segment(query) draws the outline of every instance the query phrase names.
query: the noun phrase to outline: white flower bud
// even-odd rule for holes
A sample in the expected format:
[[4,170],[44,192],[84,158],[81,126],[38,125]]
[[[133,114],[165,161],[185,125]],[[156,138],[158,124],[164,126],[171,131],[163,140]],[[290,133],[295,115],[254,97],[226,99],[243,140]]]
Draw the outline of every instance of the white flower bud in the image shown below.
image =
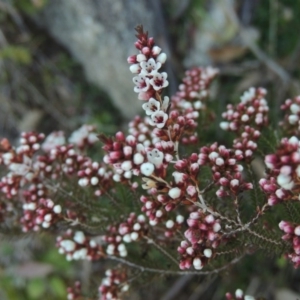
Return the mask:
[[294,234],[298,236],[300,236],[300,226],[297,226],[294,230]]
[[160,53],[156,59],[156,61],[162,63],[160,64],[164,64],[167,58],[167,55],[166,54],[162,52],[163,53]]
[[210,258],[212,255],[212,250],[208,248],[206,249],[205,249],[203,253],[205,257]]
[[124,161],[121,165],[122,170],[127,171],[131,170],[132,168],[132,162],[130,161]]
[[140,64],[132,64],[129,68],[131,72],[135,74],[139,73],[139,72],[141,69]]
[[176,221],[178,224],[182,224],[184,221],[184,217],[181,215],[177,215],[176,220]]
[[300,106],[298,104],[294,103],[290,106],[290,108],[291,112],[296,115],[297,114],[300,112]]
[[220,124],[220,128],[224,130],[228,130],[229,128],[229,123],[227,122],[221,122]]
[[100,180],[96,177],[92,177],[90,181],[93,186],[97,185],[99,181]]
[[195,258],[193,261],[193,265],[196,270],[201,270],[203,267],[202,262],[200,258]]
[[170,229],[174,227],[174,225],[175,225],[173,220],[168,220],[166,223],[166,227]]
[[247,122],[249,120],[249,116],[247,114],[243,114],[245,115],[242,115],[241,119],[243,122]]
[[121,180],[121,178],[119,174],[114,174],[113,176],[113,180],[117,182],[120,182]]
[[161,52],[161,48],[157,46],[154,46],[152,49],[152,54],[155,55],[159,55]]
[[137,232],[132,232],[131,235],[130,234],[132,240],[135,241],[137,240],[139,236]]
[[235,293],[235,295],[238,299],[239,298],[243,297],[244,294],[242,290],[241,289],[237,289]]
[[141,225],[139,223],[135,223],[133,227],[133,230],[138,231],[141,229]]
[[85,236],[83,232],[81,231],[77,231],[75,234],[73,239],[75,239],[73,240],[79,244],[83,244],[85,240]]
[[288,118],[289,123],[292,125],[296,124],[299,120],[299,117],[296,115],[290,115]]
[[53,212],[57,214],[60,214],[62,210],[61,206],[59,205],[55,205],[53,208]]
[[88,178],[81,178],[80,180],[79,178],[78,184],[83,187],[86,187],[87,186],[89,182]]
[[133,160],[134,164],[139,165],[143,163],[144,161],[144,156],[142,154],[138,153],[134,154]]
[[145,55],[143,54],[139,54],[136,56],[136,60],[139,62],[146,61],[147,59]]
[[181,191],[181,189],[177,187],[170,189],[168,193],[168,194],[172,199],[176,199],[176,198],[180,197]]

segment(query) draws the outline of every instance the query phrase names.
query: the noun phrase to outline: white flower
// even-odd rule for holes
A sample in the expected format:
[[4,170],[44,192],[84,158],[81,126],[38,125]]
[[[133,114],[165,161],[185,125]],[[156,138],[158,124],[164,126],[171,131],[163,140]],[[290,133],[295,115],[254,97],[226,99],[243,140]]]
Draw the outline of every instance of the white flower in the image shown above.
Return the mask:
[[240,97],[242,103],[246,103],[253,99],[254,95],[255,97],[255,92],[256,92],[255,88],[251,87],[253,88],[248,89],[250,90],[244,92],[244,93],[241,97],[241,99]]
[[151,115],[155,112],[160,110],[160,102],[153,98],[150,98],[150,100],[148,102],[143,104],[142,107],[145,111],[146,115]]
[[93,132],[94,128],[93,126],[87,125],[83,125],[77,130],[73,132],[69,138],[69,143],[76,145],[80,147],[83,146],[86,140],[91,144],[92,144],[98,141],[98,139],[97,135]]
[[154,71],[156,71],[161,68],[161,65],[163,65],[159,62],[154,62],[156,61],[152,58],[151,58],[146,62],[147,61],[143,61],[140,63],[141,69],[141,74],[144,75],[150,74]]
[[168,84],[167,78],[167,74],[166,72],[160,73],[153,71],[152,74],[153,76],[151,80],[150,78],[150,83],[156,91],[161,90],[163,88],[167,87],[169,83]]
[[31,170],[32,169],[31,164],[32,166],[32,161],[29,157],[25,156],[23,158],[23,163],[10,163],[9,166],[9,170],[12,171],[13,174],[23,176],[27,175]]
[[73,241],[69,240],[62,240],[60,244],[63,249],[68,252],[73,251],[75,249],[76,245]]
[[153,172],[155,168],[153,164],[149,162],[145,163],[143,163],[140,168],[141,173],[146,176],[150,176]]
[[176,184],[184,182],[184,181],[186,178],[186,174],[176,171],[172,173],[173,176]]
[[149,162],[154,164],[157,168],[161,166],[163,161],[164,156],[163,152],[162,152],[157,149],[153,149],[152,151],[147,152],[147,157]]
[[48,152],[53,149],[57,146],[64,145],[66,142],[64,135],[65,134],[61,131],[56,131],[58,132],[54,132],[47,136],[47,137],[43,143],[42,145],[42,149],[46,152]]
[[142,184],[142,188],[145,189],[155,188],[156,186],[156,182],[151,179],[147,178],[148,177],[143,177],[142,180],[146,183]]
[[159,128],[163,128],[165,124],[168,119],[168,115],[162,111],[157,111],[151,115],[151,119],[148,120],[148,123],[153,126],[157,126]]
[[145,92],[148,90],[150,85],[149,78],[143,75],[138,75],[133,78],[133,81],[136,86],[135,85],[134,90],[136,93]]

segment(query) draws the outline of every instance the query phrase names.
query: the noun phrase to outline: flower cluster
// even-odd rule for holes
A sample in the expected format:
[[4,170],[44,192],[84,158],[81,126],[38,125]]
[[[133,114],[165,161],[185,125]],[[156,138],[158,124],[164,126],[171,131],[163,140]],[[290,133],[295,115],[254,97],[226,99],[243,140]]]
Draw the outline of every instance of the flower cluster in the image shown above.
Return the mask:
[[229,300],[254,300],[256,299],[252,296],[248,295],[244,295],[244,293],[241,289],[237,289],[235,292],[235,294],[233,295],[230,293],[226,293],[226,299]]
[[76,281],[73,286],[74,287],[68,287],[67,290],[67,300],[78,300],[82,299],[81,288],[81,283],[78,281]]
[[59,253],[66,255],[66,259],[70,261],[73,260],[97,260],[102,257],[104,257],[104,253],[102,247],[93,239],[85,235],[84,232],[80,231],[73,232],[71,229],[68,229],[66,233],[62,236],[57,236],[57,248],[59,249]]
[[282,240],[289,241],[292,245],[292,249],[287,255],[287,257],[291,260],[294,265],[295,269],[300,267],[300,225],[296,225],[291,223],[292,222],[281,221],[279,224],[279,228],[286,234],[282,236]]
[[298,138],[294,136],[289,139],[285,138],[282,139],[276,153],[272,154],[266,155],[265,160],[266,165],[269,170],[267,178],[262,178],[259,182],[262,189],[268,196],[268,201],[269,205],[274,205],[282,201],[293,200],[299,200],[299,192],[300,184],[299,186],[300,168],[300,144]]
[[121,294],[122,294],[128,291],[129,287],[127,283],[127,276],[125,272],[120,270],[114,270],[108,269],[105,273],[106,278],[103,278],[102,282],[99,288],[100,296],[99,300],[116,300],[120,299]]
[[192,212],[187,220],[187,223],[189,227],[184,234],[187,240],[182,241],[180,245],[177,249],[181,256],[179,267],[182,269],[189,269],[192,265],[197,270],[201,270],[208,262],[213,256],[214,250],[219,244],[222,235],[218,233],[221,229],[220,221],[215,219],[213,215],[205,215],[201,210],[197,210],[199,211]]
[[25,233],[31,230],[38,231],[42,228],[49,228],[59,221],[62,217],[62,209],[61,205],[55,203],[49,198],[47,198],[47,190],[43,184],[39,183],[30,185],[28,189],[24,191],[23,196],[24,194],[23,216],[20,220],[22,224],[22,229]]
[[242,176],[243,166],[237,163],[242,159],[242,155],[239,150],[235,150],[227,149],[224,145],[219,146],[215,143],[208,147],[202,147],[199,155],[199,159],[198,161],[199,165],[209,165],[213,173],[213,180],[219,187],[215,194],[219,197],[225,197],[231,195],[238,195],[241,190],[248,190],[253,188],[252,183],[248,183],[243,180]]
[[[204,68],[198,67],[194,67],[186,72],[181,84],[179,85],[179,89],[175,95],[171,99],[171,109],[179,111],[187,120],[191,119],[195,120],[195,126],[199,117],[199,111],[206,109],[205,101],[209,94],[209,88],[212,81],[216,76],[218,74],[218,70],[211,67]],[[190,144],[194,144],[198,141],[197,132],[194,130],[190,130],[190,132],[184,132],[189,134],[186,134],[181,138],[181,142],[186,145]]]
[[238,137],[233,142],[233,147],[238,150],[246,161],[250,161],[254,152],[257,148],[257,144],[256,142],[260,136],[260,130],[268,124],[268,114],[269,108],[265,99],[266,90],[262,88],[251,88],[243,94],[241,98],[241,102],[235,106],[231,104],[227,105],[227,111],[222,114],[222,117],[228,120],[220,123],[220,127],[224,130],[232,131],[236,133]]
[[107,234],[103,238],[103,239],[107,245],[106,249],[106,253],[109,255],[119,256],[122,257],[126,257],[128,253],[125,244],[122,242],[130,243],[139,239],[144,235],[147,229],[147,226],[145,222],[146,218],[142,215],[137,216],[132,212],[129,217],[126,220],[126,221],[115,226],[110,226],[107,230]]
[[203,68],[199,67],[195,67],[185,72],[185,76],[182,80],[182,82],[179,86],[179,90],[172,98],[172,108],[182,109],[186,114],[194,110],[198,111],[204,108],[205,104],[202,102],[209,96],[209,87],[212,81],[216,76],[218,74],[218,70],[211,67]]
[[285,113],[284,120],[281,124],[284,128],[288,135],[299,135],[300,129],[300,96],[298,96],[291,99],[287,99],[283,105],[282,104],[281,108]]

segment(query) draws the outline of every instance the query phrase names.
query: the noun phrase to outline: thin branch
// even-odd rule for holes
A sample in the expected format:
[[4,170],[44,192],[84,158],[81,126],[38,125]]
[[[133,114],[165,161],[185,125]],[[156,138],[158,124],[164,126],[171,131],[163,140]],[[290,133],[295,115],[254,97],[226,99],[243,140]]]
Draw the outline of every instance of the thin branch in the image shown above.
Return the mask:
[[147,237],[145,237],[145,238],[149,244],[152,244],[161,252],[167,257],[176,265],[178,265],[178,261],[166,251],[152,239]]
[[216,274],[239,262],[244,256],[246,254],[244,254],[240,256],[232,260],[232,261],[225,265],[219,268],[209,271],[199,271],[193,270],[195,271],[183,271],[177,270],[179,271],[171,270],[166,270],[154,268],[145,267],[132,262],[125,259],[113,256],[108,256],[107,259],[113,260],[122,263],[126,265],[140,270],[143,272],[148,272],[161,274],[180,275],[186,275],[190,274],[201,275],[205,275]]

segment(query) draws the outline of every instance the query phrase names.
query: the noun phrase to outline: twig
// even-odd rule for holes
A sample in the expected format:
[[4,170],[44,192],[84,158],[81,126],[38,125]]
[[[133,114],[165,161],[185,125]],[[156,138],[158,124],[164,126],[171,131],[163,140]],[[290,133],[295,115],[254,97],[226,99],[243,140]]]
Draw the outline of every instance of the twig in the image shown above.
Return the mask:
[[183,271],[177,270],[179,271],[171,270],[166,270],[154,268],[146,267],[137,264],[122,258],[114,256],[108,256],[107,259],[113,260],[122,263],[126,265],[140,270],[143,272],[148,272],[161,274],[180,275],[190,275],[188,274],[203,275],[216,274],[239,262],[244,256],[246,254],[244,254],[240,256],[232,260],[232,261],[225,265],[219,268],[209,271],[195,271],[197,270],[189,271]]
[[161,252],[167,257],[176,265],[178,265],[178,261],[166,251],[152,239],[151,239],[147,237],[145,237],[145,238],[149,244],[152,244]]

